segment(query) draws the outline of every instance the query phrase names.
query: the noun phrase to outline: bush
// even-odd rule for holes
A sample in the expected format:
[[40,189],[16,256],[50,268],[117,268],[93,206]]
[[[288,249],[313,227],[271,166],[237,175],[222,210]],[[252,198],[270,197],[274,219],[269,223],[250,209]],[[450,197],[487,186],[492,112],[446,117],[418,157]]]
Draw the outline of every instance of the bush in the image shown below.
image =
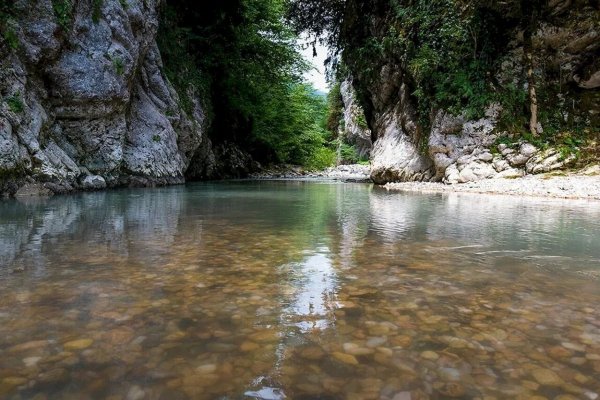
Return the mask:
[[344,109],[340,88],[340,82],[335,82],[327,96],[328,106],[327,120],[326,127],[331,133],[333,137],[336,137],[338,133],[338,129],[340,128],[340,122],[343,117],[343,107]]
[[73,5],[72,0],[52,0],[53,10],[59,24],[63,30],[68,31],[70,28],[72,17]]
[[103,0],[93,0],[92,21],[95,23],[99,23],[101,16],[101,9],[103,4]]
[[340,158],[339,162],[343,163],[354,164],[358,163],[360,158],[355,146],[344,143],[340,143]]
[[23,101],[22,101],[20,92],[16,92],[12,97],[7,98],[6,102],[10,110],[15,113],[20,113],[24,111],[24,106],[25,108]]
[[16,12],[14,4],[11,0],[0,0],[0,33],[5,42],[9,45],[8,46],[14,50],[18,49],[19,45],[19,41],[17,33],[15,30],[14,16]]
[[304,165],[307,169],[312,170],[322,170],[326,168],[330,167],[334,165],[336,160],[336,152],[328,147],[320,146],[322,147],[317,147],[307,160],[305,161]]
[[112,58],[113,66],[115,70],[115,72],[119,75],[123,75],[125,71],[125,67],[124,62],[122,58],[118,56]]

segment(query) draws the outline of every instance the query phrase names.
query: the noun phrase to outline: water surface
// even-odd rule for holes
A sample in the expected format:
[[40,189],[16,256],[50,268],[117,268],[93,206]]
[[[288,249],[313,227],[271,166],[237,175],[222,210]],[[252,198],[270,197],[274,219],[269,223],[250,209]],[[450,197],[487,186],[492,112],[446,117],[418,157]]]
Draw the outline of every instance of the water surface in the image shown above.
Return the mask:
[[600,392],[600,203],[481,195],[389,193],[369,185],[290,181],[201,184],[167,188],[115,191],[0,203],[0,399],[377,399],[400,400],[461,398],[466,399],[597,399]]

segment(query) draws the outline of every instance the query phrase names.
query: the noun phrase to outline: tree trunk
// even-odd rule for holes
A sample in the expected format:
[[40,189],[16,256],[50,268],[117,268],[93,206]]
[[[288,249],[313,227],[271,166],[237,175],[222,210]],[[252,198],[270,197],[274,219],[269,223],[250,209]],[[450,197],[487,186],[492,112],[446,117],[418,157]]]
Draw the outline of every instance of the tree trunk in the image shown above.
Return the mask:
[[529,127],[530,131],[533,136],[538,136],[538,105],[536,89],[536,83],[534,71],[533,40],[532,38],[537,29],[538,19],[538,14],[542,6],[540,2],[529,0],[522,0],[521,5],[524,18],[524,64],[526,69],[527,75],[528,88],[530,115]]
[[531,134],[534,136],[538,136],[538,118],[537,116],[538,112],[537,93],[536,95],[535,81],[532,50],[529,48],[525,55],[526,59],[527,76],[528,84],[528,89],[530,105],[530,120],[529,125]]

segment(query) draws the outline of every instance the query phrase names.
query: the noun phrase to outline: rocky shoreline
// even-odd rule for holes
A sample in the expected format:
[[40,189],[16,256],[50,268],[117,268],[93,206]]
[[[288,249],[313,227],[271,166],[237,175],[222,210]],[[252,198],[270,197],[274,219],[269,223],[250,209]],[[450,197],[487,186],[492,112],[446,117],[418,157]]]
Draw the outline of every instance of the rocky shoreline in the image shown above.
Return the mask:
[[[600,200],[600,165],[594,165],[578,171],[566,173],[562,171],[536,175],[528,175],[512,178],[501,178],[485,179],[474,182],[462,183],[420,182],[403,182],[387,183],[381,187],[391,191],[406,191],[426,193],[447,193],[451,192],[460,193],[491,194],[544,197],[551,198]],[[300,167],[287,165],[272,167],[251,175],[250,179],[262,180],[295,179],[330,179],[350,182],[371,183],[369,165],[343,165],[329,168],[323,171],[306,171]]]
[[[510,178],[499,178],[483,179],[475,182],[459,183],[427,182],[393,182],[380,186],[390,191],[398,191],[428,193],[464,193],[527,196],[554,198],[600,200],[600,165],[593,165],[584,169],[573,172],[556,171],[550,173]],[[306,170],[299,166],[287,165],[272,166],[251,174],[243,180],[332,180],[350,183],[374,183],[370,177],[370,165],[355,164],[331,167],[321,171],[314,171]],[[90,181],[90,185],[74,188],[64,188],[48,183],[44,184],[32,183],[26,184],[16,193],[15,197],[42,197],[79,191],[107,190],[106,185],[94,185]],[[140,181],[138,185],[123,185],[133,187],[151,187],[156,186]],[[185,182],[164,182],[163,185],[182,184]]]
[[299,166],[287,165],[282,165],[265,168],[259,172],[250,175],[249,179],[262,180],[291,179],[333,179],[347,182],[370,183],[372,182],[370,175],[370,166],[361,164],[353,164],[349,165],[342,165],[328,168],[322,171],[314,171],[306,170]]
[[405,191],[427,193],[446,193],[450,192],[459,193],[493,194],[523,196],[529,196],[553,198],[600,200],[600,166],[596,165],[574,173],[568,173],[564,175],[549,174],[531,175],[513,179],[486,179],[475,182],[459,184],[446,184],[439,182],[414,182],[388,183],[382,187],[395,191]]

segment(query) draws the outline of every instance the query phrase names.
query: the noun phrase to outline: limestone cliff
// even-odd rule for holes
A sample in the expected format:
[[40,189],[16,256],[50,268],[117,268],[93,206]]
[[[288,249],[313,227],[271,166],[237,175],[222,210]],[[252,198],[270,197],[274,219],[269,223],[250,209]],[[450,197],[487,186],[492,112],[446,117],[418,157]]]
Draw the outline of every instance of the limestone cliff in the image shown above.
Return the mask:
[[354,145],[359,156],[369,158],[372,148],[372,144],[371,131],[367,125],[363,110],[358,101],[352,83],[352,79],[346,79],[340,85],[340,92],[343,109],[342,117],[343,123],[339,128],[340,131],[338,135],[342,142]]
[[147,185],[181,183],[190,168],[199,176],[211,169],[214,162],[211,145],[206,133],[206,117],[200,102],[195,99],[192,112],[186,112],[180,107],[177,94],[163,73],[161,58],[156,42],[159,19],[160,0],[103,0],[94,2],[81,0],[15,0],[11,17],[4,20],[0,46],[0,193],[41,191],[47,193],[125,185]]
[[[400,33],[404,27],[397,26],[396,11],[385,1],[373,0],[365,1],[349,0],[346,6],[343,28],[345,61],[353,76],[353,83],[360,96],[360,102],[365,110],[374,141],[371,153],[371,176],[376,183],[396,181],[428,181],[467,182],[494,177],[515,177],[530,173],[545,172],[573,164],[576,156],[558,148],[537,148],[500,123],[502,108],[490,101],[485,117],[472,120],[460,112],[431,108],[425,124],[418,115],[414,72],[400,53],[394,53],[395,40],[408,40]],[[592,136],[598,135],[600,123],[600,67],[598,63],[600,6],[597,1],[574,0],[570,1],[550,1],[531,38],[533,50],[533,75],[538,85],[545,88],[545,103],[538,107],[553,118],[585,130]],[[507,43],[495,57],[496,70],[491,72],[488,85],[497,92],[513,86],[518,95],[526,96],[528,88],[527,73],[524,61],[526,41],[523,30],[516,24],[505,29]],[[523,115],[510,115],[511,110],[504,110],[504,116],[517,121]],[[498,146],[500,138],[513,138],[512,143]],[[502,7],[498,6],[497,14],[502,15]],[[539,132],[545,128],[543,123],[538,126]]]

